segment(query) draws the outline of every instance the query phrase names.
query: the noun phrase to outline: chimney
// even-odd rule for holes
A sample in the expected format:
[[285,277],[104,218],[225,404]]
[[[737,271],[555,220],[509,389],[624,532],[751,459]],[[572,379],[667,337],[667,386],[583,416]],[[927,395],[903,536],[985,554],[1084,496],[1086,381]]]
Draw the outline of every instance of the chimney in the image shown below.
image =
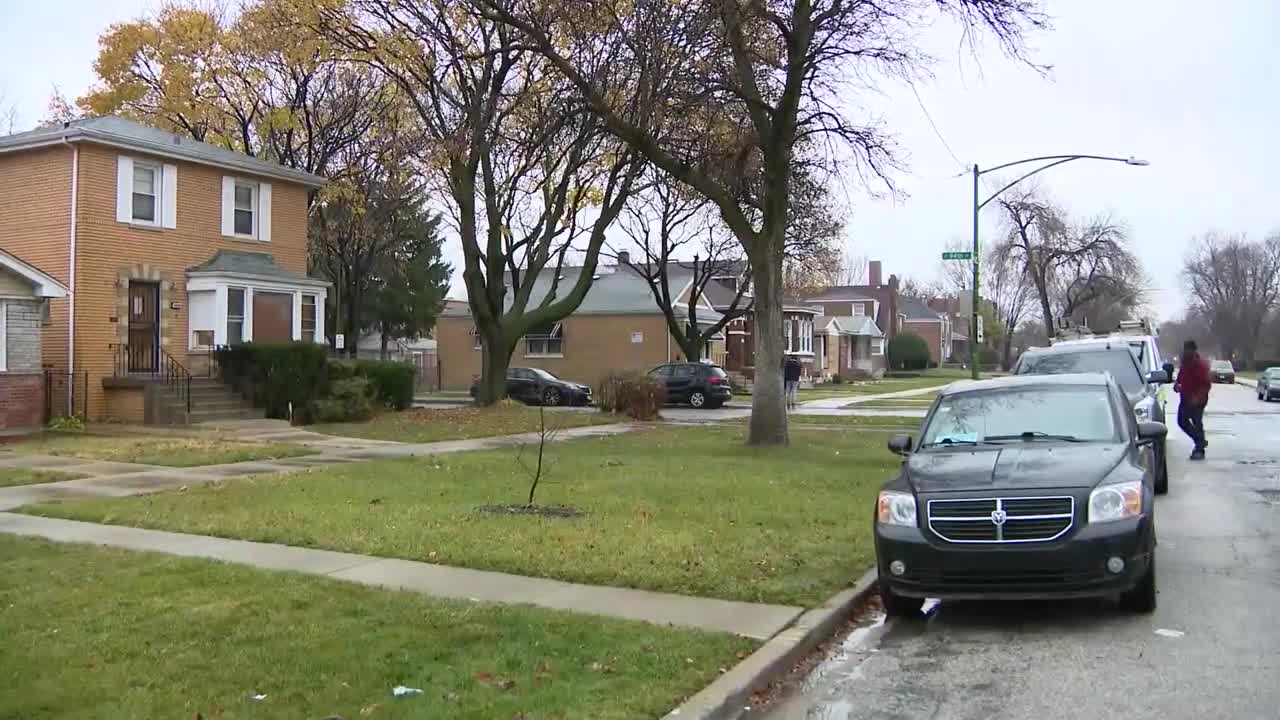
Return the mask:
[[899,280],[896,274],[890,274],[888,283],[889,287],[896,291],[899,287]]
[[624,251],[617,252],[617,260],[619,265],[626,265],[630,263],[630,258],[629,251]]
[[880,287],[882,284],[882,265],[880,260],[869,261],[868,268],[868,284],[872,287]]

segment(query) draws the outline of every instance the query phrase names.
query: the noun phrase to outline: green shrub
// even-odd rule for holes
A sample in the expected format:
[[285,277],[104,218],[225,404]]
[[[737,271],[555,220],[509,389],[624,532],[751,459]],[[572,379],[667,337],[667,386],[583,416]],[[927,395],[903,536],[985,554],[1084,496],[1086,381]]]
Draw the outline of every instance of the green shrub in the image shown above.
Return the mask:
[[413,403],[416,379],[416,371],[413,365],[399,362],[371,360],[346,360],[330,359],[328,371],[330,383],[355,377],[361,377],[368,380],[375,403],[379,406],[400,410],[408,409]]
[[370,400],[372,389],[368,380],[362,377],[349,377],[332,383],[328,395],[314,402],[313,412],[315,420],[322,422],[346,422],[367,420],[372,414],[372,404]]
[[53,431],[70,432],[80,432],[84,430],[86,426],[83,418],[77,415],[70,415],[53,418],[49,421],[48,428]]
[[660,411],[665,401],[665,386],[647,375],[633,371],[611,372],[601,381],[597,397],[597,403],[602,411],[627,415],[638,420],[654,420],[660,416]]
[[928,344],[921,336],[913,333],[900,333],[888,342],[887,354],[890,368],[894,370],[922,370],[927,368],[931,362]]
[[835,373],[831,378],[831,383],[835,385],[839,385],[844,383],[844,379],[839,373]]
[[214,353],[219,372],[224,381],[237,389],[257,407],[263,407],[268,418],[289,418],[291,406],[295,422],[309,422],[309,411],[316,399],[324,396],[328,385],[328,363],[327,350],[324,346],[311,343],[294,342],[282,344],[248,343],[220,348]]

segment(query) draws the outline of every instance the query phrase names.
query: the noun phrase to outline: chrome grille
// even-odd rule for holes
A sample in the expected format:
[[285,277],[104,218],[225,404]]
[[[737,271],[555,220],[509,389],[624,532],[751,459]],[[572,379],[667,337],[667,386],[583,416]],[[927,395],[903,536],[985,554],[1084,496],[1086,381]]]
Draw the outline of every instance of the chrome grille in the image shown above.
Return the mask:
[[927,504],[928,525],[933,534],[946,541],[954,543],[1019,543],[1052,541],[1066,534],[1073,524],[1074,512],[1074,498],[1070,496],[991,498],[929,500]]

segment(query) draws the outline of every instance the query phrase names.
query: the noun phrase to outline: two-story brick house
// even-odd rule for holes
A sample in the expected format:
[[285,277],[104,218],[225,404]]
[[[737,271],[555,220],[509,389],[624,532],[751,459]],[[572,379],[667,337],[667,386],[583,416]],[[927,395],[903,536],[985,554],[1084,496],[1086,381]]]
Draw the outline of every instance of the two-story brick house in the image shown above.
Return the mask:
[[[174,389],[173,377],[207,375],[208,354],[215,346],[245,341],[322,340],[328,282],[306,276],[308,193],[324,183],[319,177],[117,117],[100,117],[0,138],[0,247],[49,273],[68,289],[65,298],[50,300],[43,341],[43,364],[58,371],[88,374],[88,389],[83,408],[89,418],[140,422],[153,416],[147,405],[163,399],[152,392],[162,379]],[[185,420],[216,416],[213,400]]]

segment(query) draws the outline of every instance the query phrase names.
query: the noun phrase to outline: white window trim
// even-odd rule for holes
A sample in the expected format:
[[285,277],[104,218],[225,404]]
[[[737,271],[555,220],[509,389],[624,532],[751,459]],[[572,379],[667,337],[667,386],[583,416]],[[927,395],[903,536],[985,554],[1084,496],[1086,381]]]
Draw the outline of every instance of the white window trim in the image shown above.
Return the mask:
[[[155,162],[134,159],[132,163],[131,182],[129,189],[130,224],[143,226],[158,227],[162,225],[162,211],[164,199],[163,186],[163,165]],[[151,170],[153,177],[152,181],[153,189],[153,219],[149,220],[137,218],[134,203],[135,190],[132,183],[136,181],[136,174],[139,168]]]
[[[192,278],[188,283],[188,291],[215,290],[214,344],[221,346],[227,344],[227,293],[230,288],[245,289],[245,301],[243,335],[243,342],[251,342],[253,337],[253,293],[258,292],[292,294],[292,341],[306,340],[320,344],[326,342],[325,307],[327,300],[327,289],[323,287],[300,286],[267,281],[252,281],[211,277]],[[313,338],[303,338],[301,330],[301,298],[303,294],[316,296],[316,328]]]
[[[524,357],[529,358],[564,358],[564,345],[565,341],[562,324],[557,322],[553,324],[550,333],[542,334],[528,334],[524,337],[525,347]],[[560,352],[556,353],[552,352],[531,353],[529,350],[529,343],[530,339],[544,341],[557,340],[560,344]]]
[[0,298],[0,372],[7,372],[7,303],[4,299]]
[[[257,183],[237,179],[233,183],[232,206],[232,221],[233,237],[256,240],[258,236],[259,204],[259,188]],[[251,215],[251,228],[249,233],[242,233],[237,230],[235,217],[241,210],[236,201],[236,195],[242,187],[250,190],[250,207],[248,211]]]
[[851,307],[852,311],[852,315],[856,317],[866,316],[866,309],[865,304],[861,303],[853,303]]
[[[271,242],[272,184],[254,179],[231,176],[223,176],[222,181],[221,218],[221,233],[225,237],[240,241]],[[235,191],[240,185],[251,189],[252,232],[248,234],[235,232]]]

